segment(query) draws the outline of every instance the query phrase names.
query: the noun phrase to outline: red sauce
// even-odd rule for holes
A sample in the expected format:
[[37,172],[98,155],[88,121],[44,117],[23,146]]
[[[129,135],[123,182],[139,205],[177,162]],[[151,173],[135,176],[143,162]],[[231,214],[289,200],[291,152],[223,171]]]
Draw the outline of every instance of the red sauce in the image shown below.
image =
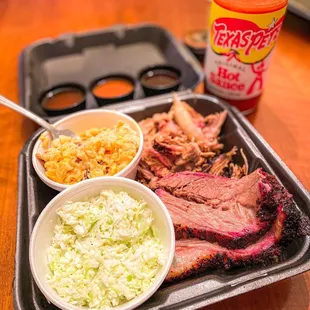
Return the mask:
[[84,94],[81,91],[73,89],[69,89],[65,90],[64,88],[64,90],[52,93],[49,93],[42,103],[43,107],[48,109],[51,110],[59,110],[68,108],[78,103],[84,98]]
[[122,79],[116,79],[118,78],[113,79],[110,79],[104,80],[93,87],[93,94],[97,96],[98,97],[107,98],[120,97],[128,94],[132,92],[134,87],[132,83],[128,81]]

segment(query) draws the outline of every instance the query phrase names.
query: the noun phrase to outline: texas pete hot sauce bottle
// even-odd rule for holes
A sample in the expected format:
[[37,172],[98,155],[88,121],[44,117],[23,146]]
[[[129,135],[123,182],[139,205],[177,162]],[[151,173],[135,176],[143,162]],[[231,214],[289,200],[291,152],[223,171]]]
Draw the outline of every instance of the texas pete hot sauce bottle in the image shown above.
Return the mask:
[[267,71],[276,42],[283,22],[288,0],[213,0],[209,20],[209,30],[207,50],[205,63],[206,83],[206,91],[224,99],[235,106],[245,114],[248,114],[254,111],[263,89]]

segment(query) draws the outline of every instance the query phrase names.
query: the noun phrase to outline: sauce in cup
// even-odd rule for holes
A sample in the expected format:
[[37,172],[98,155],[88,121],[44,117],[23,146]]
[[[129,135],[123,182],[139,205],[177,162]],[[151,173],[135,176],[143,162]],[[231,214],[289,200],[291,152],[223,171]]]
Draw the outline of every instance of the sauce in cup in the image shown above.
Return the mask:
[[80,91],[75,89],[63,89],[62,91],[54,93],[44,99],[42,105],[46,108],[52,110],[58,110],[67,108],[72,106],[79,102],[84,98],[84,94]]
[[159,65],[147,68],[142,71],[139,76],[141,85],[146,96],[150,96],[157,95],[169,92],[178,90],[181,83],[181,71],[173,66],[165,65]]
[[65,84],[63,85],[56,86],[49,90],[45,92],[41,98],[40,102],[43,109],[49,116],[56,116],[74,112],[82,110],[86,108],[86,104],[85,97],[86,92],[83,87],[77,84]]
[[133,91],[133,84],[128,81],[121,79],[114,78],[112,79],[103,80],[100,84],[100,81],[93,89],[93,94],[99,97],[103,97],[107,98],[118,97],[125,95]]
[[135,85],[135,79],[129,75],[123,74],[114,74],[112,75],[108,75],[97,79],[90,84],[90,89],[99,106],[103,106],[109,104],[130,100],[134,99]]

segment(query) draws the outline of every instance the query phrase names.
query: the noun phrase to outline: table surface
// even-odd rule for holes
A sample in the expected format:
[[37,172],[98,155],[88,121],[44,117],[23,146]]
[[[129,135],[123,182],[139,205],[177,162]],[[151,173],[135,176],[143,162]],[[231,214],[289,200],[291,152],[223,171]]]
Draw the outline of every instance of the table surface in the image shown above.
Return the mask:
[[[156,1],[134,0],[80,0],[0,0],[0,93],[14,101],[18,101],[17,74],[17,66],[19,53],[25,46],[38,39],[50,36],[57,36],[64,32],[72,32],[110,26],[116,23],[132,24],[146,21],[160,24],[180,38],[188,31],[206,27],[208,4],[207,0],[160,0]],[[257,112],[248,117],[251,122],[291,169],[306,187],[310,190],[310,87],[309,83],[310,73],[310,24],[289,13],[280,35],[269,71],[267,83]],[[12,287],[13,283],[16,222],[18,154],[26,140],[37,127],[31,122],[5,107],[0,107],[0,195],[1,199],[0,212],[0,310],[13,309]],[[205,309],[288,309],[309,309],[310,272],[210,306]]]

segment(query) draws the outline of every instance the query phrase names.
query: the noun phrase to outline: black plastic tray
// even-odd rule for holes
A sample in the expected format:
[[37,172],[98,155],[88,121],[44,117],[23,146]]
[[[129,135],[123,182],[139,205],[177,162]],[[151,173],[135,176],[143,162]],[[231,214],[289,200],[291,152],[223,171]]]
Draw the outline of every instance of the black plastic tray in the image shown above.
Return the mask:
[[[75,34],[68,33],[54,39],[50,38],[41,40],[30,45],[22,51],[19,62],[19,97],[20,105],[53,122],[60,117],[47,117],[39,103],[39,99],[43,92],[57,85],[65,83],[77,83],[87,88],[93,80],[102,76],[117,73],[125,73],[137,78],[138,72],[143,68],[157,64],[169,64],[181,69],[182,77],[180,89],[194,89],[203,79],[202,69],[195,58],[173,35],[163,28],[152,24],[145,24],[137,26],[118,25],[107,29]],[[86,97],[86,109],[98,108],[97,103],[89,91]],[[145,97],[141,88],[138,84],[134,99]]]
[[[263,268],[247,269],[239,268],[228,272],[220,271],[206,272],[182,282],[160,288],[156,294],[138,309],[195,309],[253,290],[306,271],[310,269],[310,238],[304,237],[292,243],[278,263]],[[28,258],[29,236],[37,218],[44,207],[57,193],[45,185],[37,176],[32,166],[31,155],[34,144],[41,131],[41,129],[30,138],[20,153],[19,170],[19,196],[18,205],[17,240],[15,264],[14,303],[16,310],[23,310],[34,309],[38,310],[49,309],[56,309],[54,305],[48,303],[36,286],[32,278]],[[221,137],[227,151],[234,145],[243,148],[249,160],[250,172],[261,166],[267,171],[276,175],[280,182],[284,184],[289,191],[294,194],[294,200],[299,209],[308,215],[310,214],[310,199],[309,194],[288,168],[283,163],[247,120],[235,108],[230,108],[214,97],[183,92],[178,95],[203,115],[220,111],[225,108],[229,110],[228,118],[224,125]],[[139,121],[158,112],[168,111],[172,102],[172,97],[164,96],[150,98],[106,107],[127,113]]]

